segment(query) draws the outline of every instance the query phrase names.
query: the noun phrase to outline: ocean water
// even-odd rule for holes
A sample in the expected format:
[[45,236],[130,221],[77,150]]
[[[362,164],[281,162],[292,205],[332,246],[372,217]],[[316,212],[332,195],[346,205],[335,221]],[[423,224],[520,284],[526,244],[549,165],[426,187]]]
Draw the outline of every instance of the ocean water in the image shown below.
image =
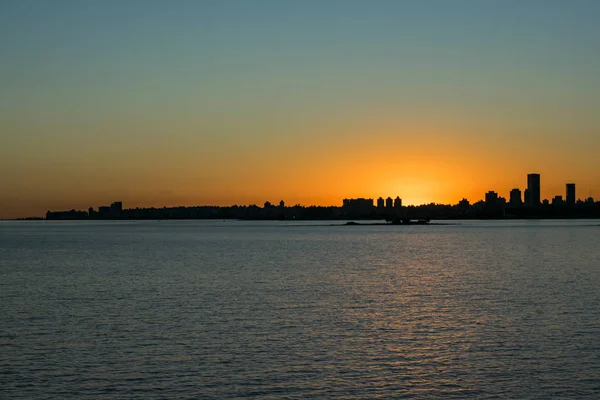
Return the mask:
[[47,222],[0,222],[0,399],[192,399],[255,399],[496,398],[557,398],[600,399],[600,221],[569,221],[462,221],[446,225],[412,226],[329,226],[330,222],[311,223],[212,221]]

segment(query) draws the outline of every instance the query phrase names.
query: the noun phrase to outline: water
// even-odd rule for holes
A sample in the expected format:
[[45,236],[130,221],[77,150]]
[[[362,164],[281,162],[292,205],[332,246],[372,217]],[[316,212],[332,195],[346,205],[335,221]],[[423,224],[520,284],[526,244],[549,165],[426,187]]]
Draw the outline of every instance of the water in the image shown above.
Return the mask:
[[327,398],[600,398],[600,221],[488,221],[432,226],[329,226],[312,223],[209,221],[138,221],[130,222],[2,222],[0,226],[0,399],[86,398],[119,399],[199,398],[206,399],[258,398],[262,399]]

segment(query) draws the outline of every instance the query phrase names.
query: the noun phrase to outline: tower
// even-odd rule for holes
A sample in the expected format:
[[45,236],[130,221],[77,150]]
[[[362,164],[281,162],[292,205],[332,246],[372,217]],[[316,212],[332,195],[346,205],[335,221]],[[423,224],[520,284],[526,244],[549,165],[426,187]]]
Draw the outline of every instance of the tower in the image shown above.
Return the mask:
[[576,188],[575,183],[567,183],[566,186],[566,203],[570,205],[575,204],[576,198]]
[[527,188],[528,192],[528,199],[529,201],[527,205],[532,206],[536,206],[540,205],[541,195],[540,174],[535,173],[527,174],[527,178],[528,186]]

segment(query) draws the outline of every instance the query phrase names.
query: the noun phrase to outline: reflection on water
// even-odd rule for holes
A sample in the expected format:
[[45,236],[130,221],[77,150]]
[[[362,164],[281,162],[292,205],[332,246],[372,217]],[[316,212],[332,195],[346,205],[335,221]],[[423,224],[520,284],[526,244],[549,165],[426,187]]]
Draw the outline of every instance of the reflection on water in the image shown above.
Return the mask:
[[207,221],[113,223],[0,223],[0,398],[49,398],[348,398],[431,397],[470,398],[597,398],[600,394],[600,252],[600,227],[593,221],[486,221],[434,226],[327,226],[311,223]]

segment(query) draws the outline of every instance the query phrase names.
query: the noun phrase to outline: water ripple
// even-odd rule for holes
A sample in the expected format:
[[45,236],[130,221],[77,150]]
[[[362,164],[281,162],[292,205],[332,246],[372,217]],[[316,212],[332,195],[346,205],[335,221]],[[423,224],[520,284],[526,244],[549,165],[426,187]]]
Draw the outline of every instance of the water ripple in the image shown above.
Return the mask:
[[272,227],[258,224],[221,228],[200,222],[119,224],[98,226],[91,224],[0,224],[0,398],[20,399],[75,398],[130,399],[187,398],[220,399],[284,399],[479,398],[600,398],[600,271],[596,249],[600,236],[598,227],[574,221],[515,226],[501,222],[415,227],[364,226],[357,229],[329,226]]

